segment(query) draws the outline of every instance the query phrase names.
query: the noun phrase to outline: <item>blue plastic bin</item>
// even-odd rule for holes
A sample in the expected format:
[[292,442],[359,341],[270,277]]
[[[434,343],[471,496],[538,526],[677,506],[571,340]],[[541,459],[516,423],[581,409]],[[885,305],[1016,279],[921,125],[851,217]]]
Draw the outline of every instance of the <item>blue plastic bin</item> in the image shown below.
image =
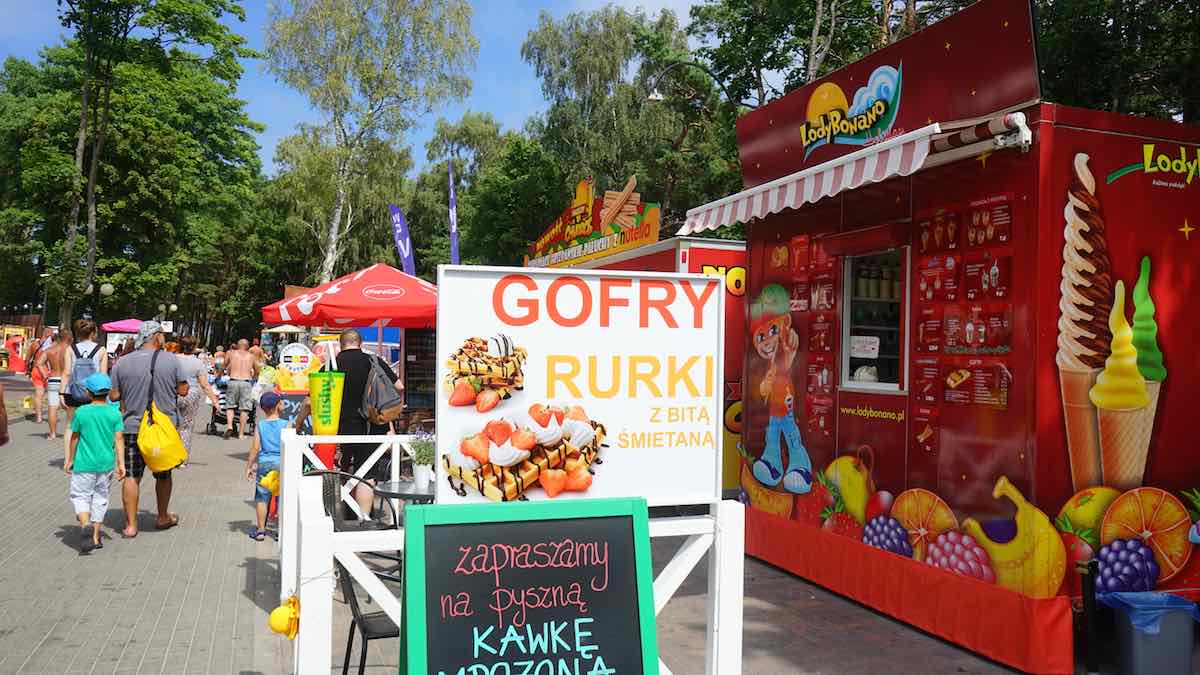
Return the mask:
[[1165,593],[1148,592],[1124,593],[1097,593],[1097,600],[1116,610],[1117,663],[1118,672],[1124,675],[1190,675],[1193,645],[1193,621],[1200,619],[1196,604],[1178,596]]

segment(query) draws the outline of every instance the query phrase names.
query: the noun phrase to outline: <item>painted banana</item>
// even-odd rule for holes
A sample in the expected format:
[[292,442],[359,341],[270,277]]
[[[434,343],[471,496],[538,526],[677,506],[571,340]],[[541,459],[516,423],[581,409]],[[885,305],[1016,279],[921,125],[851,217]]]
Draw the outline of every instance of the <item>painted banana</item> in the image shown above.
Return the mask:
[[793,494],[773,491],[760,484],[752,475],[747,466],[743,464],[741,474],[741,484],[746,493],[750,503],[754,508],[786,518],[790,518],[794,504]]
[[1017,534],[1010,542],[997,543],[988,537],[978,521],[971,517],[964,521],[962,529],[976,540],[989,554],[996,576],[996,583],[1005,588],[1036,598],[1051,597],[1057,593],[1065,574],[1066,552],[1060,535],[1046,515],[1027,501],[1005,476],[1001,476],[994,487],[993,498],[1006,497],[1016,506]]

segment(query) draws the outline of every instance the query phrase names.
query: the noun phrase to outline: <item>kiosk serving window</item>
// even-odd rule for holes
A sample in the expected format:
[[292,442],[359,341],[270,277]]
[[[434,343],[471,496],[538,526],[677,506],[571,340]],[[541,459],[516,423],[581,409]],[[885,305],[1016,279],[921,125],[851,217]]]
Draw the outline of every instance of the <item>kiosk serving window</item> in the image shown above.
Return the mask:
[[842,387],[890,391],[900,391],[903,387],[904,363],[904,326],[907,285],[907,246],[865,255],[848,255],[844,257],[843,288],[845,297],[842,336]]

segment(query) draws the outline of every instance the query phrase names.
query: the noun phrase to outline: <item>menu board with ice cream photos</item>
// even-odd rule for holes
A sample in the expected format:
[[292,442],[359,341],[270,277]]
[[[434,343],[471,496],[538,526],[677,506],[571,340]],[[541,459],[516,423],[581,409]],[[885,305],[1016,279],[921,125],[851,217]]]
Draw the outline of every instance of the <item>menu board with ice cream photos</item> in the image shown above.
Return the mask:
[[966,243],[968,247],[982,246],[1009,242],[1012,223],[1012,194],[1001,194],[971,201],[967,212],[966,235]]
[[917,254],[923,255],[956,250],[960,247],[961,229],[961,216],[957,207],[951,206],[923,211],[917,215],[916,220],[917,225],[916,240]]
[[916,300],[928,302],[933,301],[956,301],[959,297],[959,275],[961,264],[961,255],[934,255],[920,262],[917,269],[916,290]]
[[966,300],[979,301],[989,299],[1005,299],[1009,297],[1009,286],[1011,278],[1011,256],[1006,252],[985,250],[969,252],[965,255],[963,265],[964,285],[963,292]]
[[813,355],[807,365],[807,393],[812,394],[831,394],[833,390],[833,364],[831,359],[824,355]]

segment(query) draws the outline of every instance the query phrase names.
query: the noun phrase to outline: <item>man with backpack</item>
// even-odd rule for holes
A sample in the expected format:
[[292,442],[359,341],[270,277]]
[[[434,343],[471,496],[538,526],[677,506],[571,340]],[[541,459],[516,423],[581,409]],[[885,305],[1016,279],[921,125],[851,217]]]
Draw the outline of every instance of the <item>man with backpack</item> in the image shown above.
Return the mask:
[[65,354],[66,364],[61,385],[66,416],[66,427],[64,432],[65,448],[69,450],[71,443],[71,427],[75,408],[91,403],[91,397],[83,383],[88,377],[96,372],[108,374],[108,356],[106,348],[93,340],[96,332],[96,324],[92,321],[84,319],[75,322],[75,343],[69,344]]
[[[361,334],[356,330],[350,329],[342,332],[339,339],[340,350],[337,356],[337,371],[345,373],[338,431],[338,435],[382,435],[393,432],[392,422],[403,408],[403,383],[383,359],[363,351]],[[339,467],[344,471],[355,474],[379,445],[367,443],[341,445]],[[354,487],[354,496],[364,514],[370,514],[374,499],[374,492],[368,485],[360,483]],[[365,475],[373,479],[374,469]]]

